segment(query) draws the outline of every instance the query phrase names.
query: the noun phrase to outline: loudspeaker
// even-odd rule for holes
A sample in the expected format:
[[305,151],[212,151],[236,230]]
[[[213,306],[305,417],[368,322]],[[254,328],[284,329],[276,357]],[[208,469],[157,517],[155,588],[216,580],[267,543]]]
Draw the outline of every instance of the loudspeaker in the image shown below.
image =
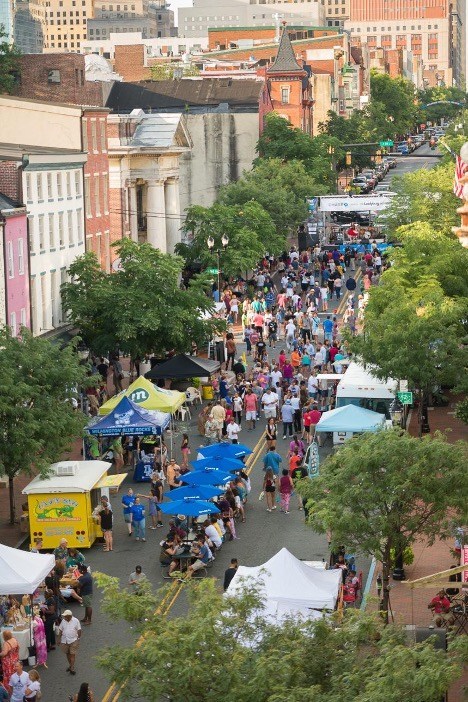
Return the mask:
[[420,643],[431,637],[435,636],[435,648],[439,650],[447,650],[447,637],[445,628],[432,627],[424,627],[412,625],[408,625],[405,627],[408,641],[412,643]]

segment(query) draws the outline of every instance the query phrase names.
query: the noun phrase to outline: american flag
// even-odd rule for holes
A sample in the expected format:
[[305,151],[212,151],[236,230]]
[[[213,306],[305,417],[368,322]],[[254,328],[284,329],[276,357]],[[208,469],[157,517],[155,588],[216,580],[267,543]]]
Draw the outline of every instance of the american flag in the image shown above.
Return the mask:
[[456,163],[455,170],[453,191],[456,196],[461,199],[464,199],[463,194],[464,184],[459,181],[461,180],[468,170],[468,165],[457,154],[456,159]]

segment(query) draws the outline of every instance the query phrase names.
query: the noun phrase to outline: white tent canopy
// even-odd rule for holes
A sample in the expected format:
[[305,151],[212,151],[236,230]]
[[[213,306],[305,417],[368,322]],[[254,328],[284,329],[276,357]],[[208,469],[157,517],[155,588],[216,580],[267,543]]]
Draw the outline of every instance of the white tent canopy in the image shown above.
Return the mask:
[[54,567],[55,561],[53,554],[40,554],[23,551],[0,544],[0,595],[19,594],[33,594],[39,585]]
[[237,571],[228,589],[228,595],[239,593],[245,589],[245,578],[251,578],[263,582],[264,602],[266,614],[280,619],[285,616],[299,614],[306,617],[320,616],[322,610],[334,610],[338,599],[342,576],[342,570],[324,570],[315,568],[298,559],[284,547],[278,553],[261,566],[253,567],[240,566]]

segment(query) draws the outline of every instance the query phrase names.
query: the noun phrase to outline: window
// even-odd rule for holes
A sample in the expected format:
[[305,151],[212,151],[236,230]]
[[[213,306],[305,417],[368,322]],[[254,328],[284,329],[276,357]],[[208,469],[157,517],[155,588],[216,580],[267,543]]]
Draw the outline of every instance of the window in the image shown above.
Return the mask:
[[281,87],[281,103],[284,104],[289,104],[290,88],[287,86],[283,87]]
[[31,277],[30,285],[31,297],[31,326],[34,331],[37,332],[39,327],[38,320],[36,320],[37,302],[37,282],[35,277]]
[[105,214],[109,214],[109,190],[108,175],[107,173],[102,175],[102,180],[103,198],[104,210]]
[[97,152],[97,128],[96,121],[92,119],[91,124],[91,130],[92,144],[92,148],[94,152]]
[[67,198],[71,198],[72,197],[71,180],[71,174],[68,170],[66,173],[66,188]]
[[11,331],[13,336],[16,336],[17,332],[16,323],[16,314],[17,313],[13,312],[10,315],[10,325]]
[[99,217],[101,215],[100,198],[100,177],[97,173],[94,177],[94,196],[95,212],[95,216]]
[[58,172],[57,175],[57,192],[58,198],[62,198],[63,197],[62,180],[62,173]]
[[50,298],[51,318],[51,326],[54,327],[57,325],[58,321],[56,306],[56,298],[57,294],[56,285],[57,285],[56,280],[56,270],[51,271],[50,278],[50,292],[51,300]]
[[106,153],[107,149],[106,128],[106,123],[105,119],[101,119],[100,122],[100,131],[101,151]]
[[85,176],[85,190],[84,188],[85,196],[85,208],[86,216],[87,218],[92,216],[91,208],[90,193],[90,181],[89,176]]
[[48,198],[50,201],[53,197],[53,195],[52,174],[51,173],[47,173],[47,184]]
[[18,274],[20,275],[24,275],[24,242],[23,238],[19,238],[17,242],[18,260]]
[[83,242],[83,215],[82,210],[81,208],[76,210],[76,225],[77,239],[77,243],[80,244]]
[[72,211],[68,211],[67,215],[68,225],[69,245],[70,245],[74,244],[74,240],[73,221],[73,213]]
[[82,122],[82,137],[83,151],[88,151],[88,147],[87,128],[87,120],[83,119]]
[[35,233],[35,225],[34,218],[30,216],[28,216],[28,221],[29,241],[30,254],[34,255],[35,249],[35,241],[34,237]]
[[8,260],[7,262],[8,272],[8,276],[10,279],[14,278],[14,261],[13,246],[13,242],[9,241],[8,240],[7,247],[7,256]]
[[61,213],[58,213],[58,230],[59,246],[62,247],[65,245],[64,232],[64,227],[63,212],[59,212]]
[[74,175],[75,181],[75,197],[80,197],[81,195],[81,171],[75,171]]
[[38,227],[39,245],[39,249],[42,253],[45,249],[44,230],[44,217],[43,215],[39,215],[38,220]]
[[50,248],[51,250],[55,250],[56,243],[55,240],[54,219],[54,215],[51,213],[49,216],[49,242]]
[[20,312],[20,323],[21,327],[26,327],[26,309],[24,308],[22,308]]
[[27,202],[31,202],[31,176],[28,172],[28,174],[26,174],[26,198]]
[[43,190],[42,173],[38,173],[36,177],[37,189],[37,195],[38,201],[43,201]]

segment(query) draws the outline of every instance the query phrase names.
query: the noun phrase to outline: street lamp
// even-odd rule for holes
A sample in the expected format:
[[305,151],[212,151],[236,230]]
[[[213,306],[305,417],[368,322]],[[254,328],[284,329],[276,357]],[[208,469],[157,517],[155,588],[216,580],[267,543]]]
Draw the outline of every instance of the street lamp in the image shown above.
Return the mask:
[[[216,251],[217,259],[217,277],[218,297],[218,301],[221,302],[221,276],[220,261],[221,249],[217,247]],[[215,248],[215,242],[214,238],[210,235],[207,240],[207,245],[210,251],[213,252]],[[222,248],[225,250],[229,243],[229,238],[227,234],[223,233],[221,239]]]
[[327,151],[331,158],[331,162],[330,165],[332,173],[333,179],[334,189],[337,190],[337,181],[336,166],[334,154],[335,154],[335,148],[331,145],[329,145]]
[[400,425],[403,414],[404,407],[400,400],[396,396],[390,404],[389,409],[390,416],[392,421],[393,425]]

